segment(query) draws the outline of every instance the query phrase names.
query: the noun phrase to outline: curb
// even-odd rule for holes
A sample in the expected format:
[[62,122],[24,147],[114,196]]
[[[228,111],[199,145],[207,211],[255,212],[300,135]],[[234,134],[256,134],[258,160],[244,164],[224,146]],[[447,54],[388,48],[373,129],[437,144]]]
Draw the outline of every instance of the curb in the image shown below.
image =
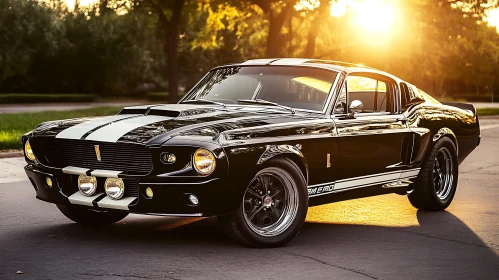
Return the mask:
[[24,155],[22,151],[12,151],[10,152],[0,152],[0,159],[8,158],[23,157]]

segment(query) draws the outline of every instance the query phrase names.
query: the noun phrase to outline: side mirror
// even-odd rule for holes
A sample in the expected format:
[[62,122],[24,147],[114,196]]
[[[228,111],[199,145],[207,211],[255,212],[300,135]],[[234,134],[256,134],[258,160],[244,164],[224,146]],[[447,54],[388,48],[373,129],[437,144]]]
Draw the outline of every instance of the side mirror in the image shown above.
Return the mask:
[[349,105],[348,109],[349,111],[348,117],[353,118],[357,112],[358,113],[359,113],[363,111],[363,103],[359,100],[353,100]]

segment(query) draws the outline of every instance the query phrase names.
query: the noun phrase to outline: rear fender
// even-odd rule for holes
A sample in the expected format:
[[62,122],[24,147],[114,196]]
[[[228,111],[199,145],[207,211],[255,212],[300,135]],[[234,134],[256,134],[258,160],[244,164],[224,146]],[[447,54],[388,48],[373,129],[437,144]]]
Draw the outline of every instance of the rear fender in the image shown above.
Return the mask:
[[456,147],[456,150],[459,151],[458,143],[457,138],[455,134],[450,128],[445,127],[443,128],[442,128],[434,135],[432,140],[433,144],[433,145],[443,137],[449,137],[454,143]]

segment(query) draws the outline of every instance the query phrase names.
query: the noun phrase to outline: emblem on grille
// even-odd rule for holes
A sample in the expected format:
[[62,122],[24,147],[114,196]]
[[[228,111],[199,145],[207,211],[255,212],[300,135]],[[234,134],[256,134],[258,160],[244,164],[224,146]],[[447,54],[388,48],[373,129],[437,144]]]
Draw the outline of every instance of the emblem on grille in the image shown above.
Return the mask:
[[99,145],[94,145],[95,153],[96,153],[96,157],[98,161],[102,161],[101,160],[100,148]]

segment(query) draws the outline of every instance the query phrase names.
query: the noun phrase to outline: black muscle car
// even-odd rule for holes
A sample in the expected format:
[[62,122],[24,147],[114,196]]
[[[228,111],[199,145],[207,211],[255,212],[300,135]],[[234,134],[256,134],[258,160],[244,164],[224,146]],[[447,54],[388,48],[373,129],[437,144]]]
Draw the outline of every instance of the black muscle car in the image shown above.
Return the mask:
[[387,73],[359,65],[339,62],[304,59],[262,59],[214,68],[177,104],[145,105],[125,108],[115,116],[54,121],[41,124],[22,138],[27,164],[25,170],[40,200],[56,204],[62,213],[75,222],[94,226],[114,223],[133,213],[197,217],[216,216],[224,231],[232,238],[248,246],[263,247],[284,245],[296,235],[304,223],[308,207],[343,200],[389,193],[408,195],[409,200],[416,208],[426,210],[442,210],[449,206],[456,191],[459,164],[480,144],[480,132],[478,118],[473,104],[441,103],[414,86]]

